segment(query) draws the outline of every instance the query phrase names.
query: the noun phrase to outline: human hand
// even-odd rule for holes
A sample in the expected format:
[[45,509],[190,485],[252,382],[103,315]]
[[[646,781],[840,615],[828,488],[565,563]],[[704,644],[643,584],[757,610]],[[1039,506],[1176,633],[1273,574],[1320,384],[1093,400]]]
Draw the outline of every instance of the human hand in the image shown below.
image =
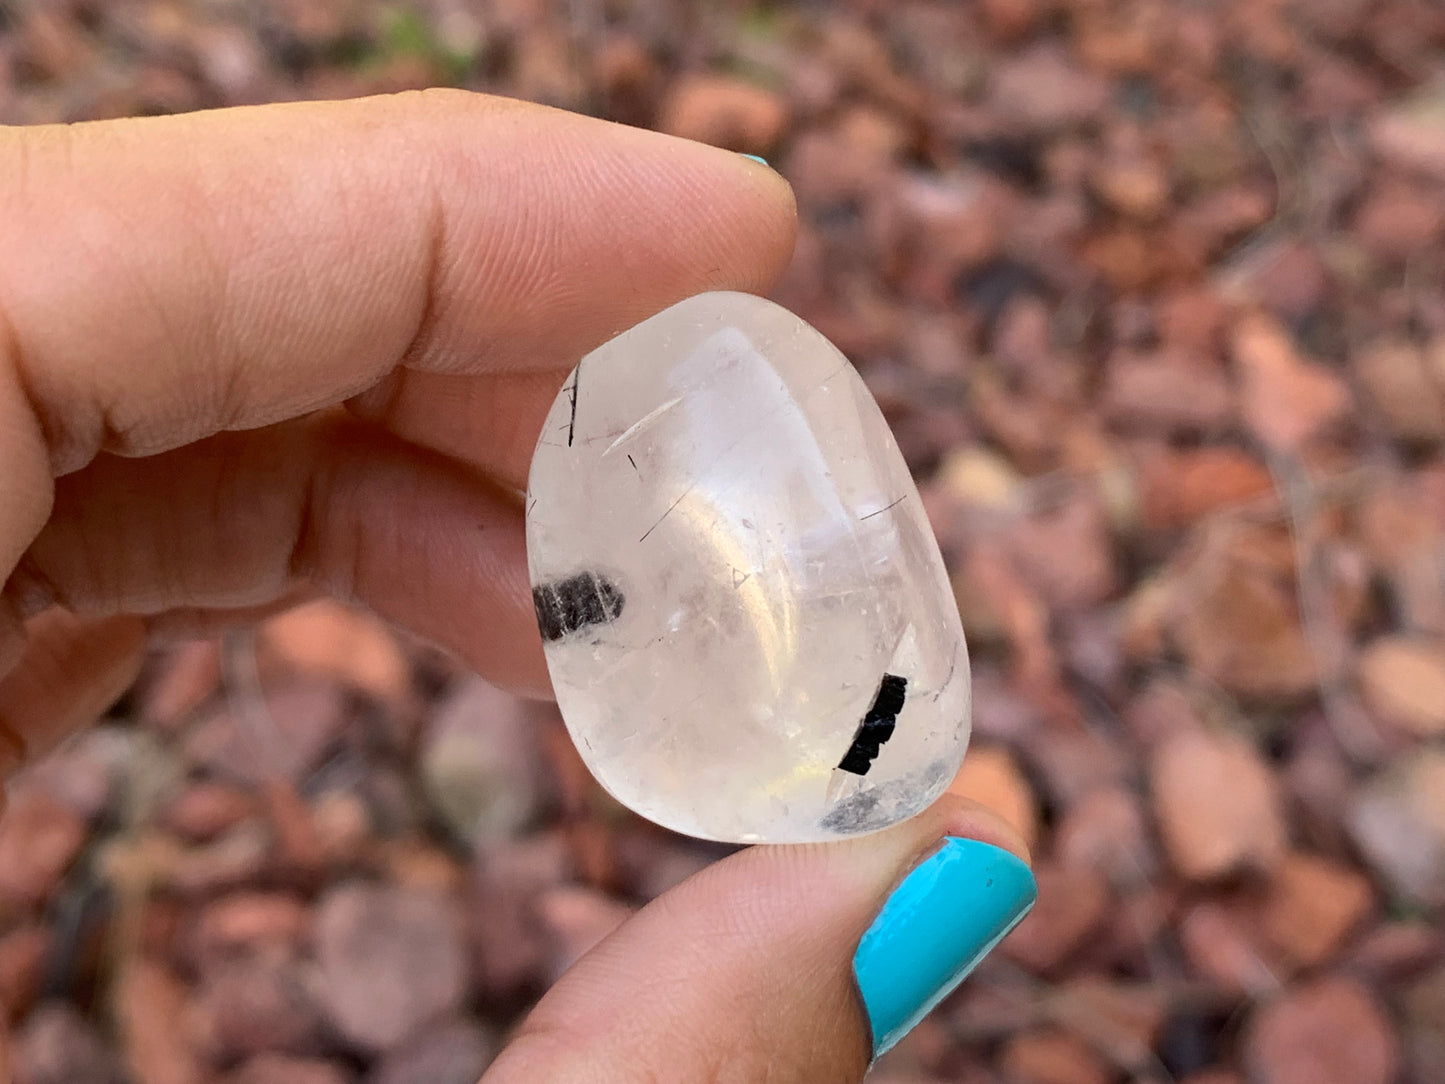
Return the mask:
[[[527,583],[520,495],[536,433],[567,370],[591,347],[674,301],[705,289],[765,290],[790,253],[795,217],[788,188],[774,172],[727,152],[536,107],[450,91],[346,103],[293,105],[57,128],[0,131],[0,464],[0,729],[13,767],[92,719],[134,678],[148,633],[186,633],[262,614],[318,590],[353,600],[451,649],[492,682],[540,694],[547,684]],[[984,840],[1021,853],[1016,836],[984,811],[948,798],[915,821],[866,839],[826,846],[755,849],[729,858],[659,899],[592,952],[551,991],[489,1073],[487,1080],[859,1080],[867,1064],[883,998],[853,954],[891,887],[946,835]],[[998,851],[953,844],[978,884],[922,907],[976,929],[931,964],[946,979],[1014,917],[1022,900],[993,902],[976,867]]]

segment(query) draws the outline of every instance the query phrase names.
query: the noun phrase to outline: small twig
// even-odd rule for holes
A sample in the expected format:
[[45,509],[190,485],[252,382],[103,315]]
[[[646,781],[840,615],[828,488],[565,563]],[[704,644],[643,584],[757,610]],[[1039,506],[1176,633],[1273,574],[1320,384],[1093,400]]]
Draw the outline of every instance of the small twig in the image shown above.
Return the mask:
[[1304,635],[1316,663],[1318,688],[1324,717],[1344,750],[1355,760],[1368,763],[1375,760],[1382,749],[1380,735],[1369,728],[1366,715],[1345,686],[1342,677],[1347,646],[1327,585],[1317,573],[1319,507],[1316,494],[1302,464],[1292,456],[1266,451],[1266,463],[1279,494],[1294,549],[1296,569],[1296,589]]
[[250,747],[265,775],[273,780],[287,776],[288,745],[268,710],[257,664],[255,634],[250,628],[227,631],[221,641],[222,671],[226,696],[237,724],[238,735]]

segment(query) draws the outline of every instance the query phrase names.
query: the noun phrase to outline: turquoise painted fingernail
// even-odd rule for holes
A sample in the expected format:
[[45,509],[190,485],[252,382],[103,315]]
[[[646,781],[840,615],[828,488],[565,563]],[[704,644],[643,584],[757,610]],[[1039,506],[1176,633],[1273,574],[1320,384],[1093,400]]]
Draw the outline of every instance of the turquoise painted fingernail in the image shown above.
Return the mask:
[[862,939],[854,956],[854,973],[871,1024],[875,1057],[890,1049],[967,976],[1025,916],[1036,901],[1036,881],[1028,866],[1011,852],[974,840],[946,837],[940,849],[917,866],[892,893]]
[[741,156],[752,160],[770,168],[771,168],[770,164],[763,158],[757,155],[742,153]]

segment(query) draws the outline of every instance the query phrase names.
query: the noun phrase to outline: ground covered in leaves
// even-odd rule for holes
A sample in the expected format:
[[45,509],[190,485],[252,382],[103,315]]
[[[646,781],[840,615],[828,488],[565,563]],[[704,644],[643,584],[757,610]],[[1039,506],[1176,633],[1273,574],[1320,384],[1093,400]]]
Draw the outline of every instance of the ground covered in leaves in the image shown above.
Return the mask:
[[[1164,1084],[1427,1084],[1445,1073],[1445,63],[1445,8],[1435,0],[888,0],[765,5],[562,0],[6,0],[0,4],[0,120],[24,124],[454,84],[540,100],[765,155],[797,186],[803,222],[796,261],[776,297],[831,336],[861,368],[895,426],[945,548],[975,658],[976,742],[956,787],[994,805],[1029,835],[1038,857],[1041,905],[992,961],[878,1067],[879,1084]],[[17,1029],[19,1077],[30,1084],[470,1083],[541,988],[632,910],[721,853],[641,824],[598,794],[550,710],[513,702],[364,616],[317,604],[242,638],[161,651],[109,722],[21,780],[0,829],[0,995]]]

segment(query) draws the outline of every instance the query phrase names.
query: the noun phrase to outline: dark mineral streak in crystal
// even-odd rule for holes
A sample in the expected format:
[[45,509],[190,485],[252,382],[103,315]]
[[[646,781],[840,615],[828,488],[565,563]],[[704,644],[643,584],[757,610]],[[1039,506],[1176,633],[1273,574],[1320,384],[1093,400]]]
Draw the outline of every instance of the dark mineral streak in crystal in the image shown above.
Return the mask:
[[533,587],[533,599],[539,630],[546,641],[555,641],[581,629],[610,623],[621,615],[625,601],[624,595],[606,576],[596,572],[584,572],[547,584]]
[[839,764],[838,769],[862,776],[868,773],[881,748],[893,735],[897,715],[902,709],[906,696],[907,678],[885,673],[872,705],[862,721],[849,749]]
[[572,447],[574,438],[577,414],[578,396],[578,389],[580,381],[580,370],[581,366],[580,361],[574,372],[574,377],[570,399],[570,418],[568,428],[568,435],[567,446]]

